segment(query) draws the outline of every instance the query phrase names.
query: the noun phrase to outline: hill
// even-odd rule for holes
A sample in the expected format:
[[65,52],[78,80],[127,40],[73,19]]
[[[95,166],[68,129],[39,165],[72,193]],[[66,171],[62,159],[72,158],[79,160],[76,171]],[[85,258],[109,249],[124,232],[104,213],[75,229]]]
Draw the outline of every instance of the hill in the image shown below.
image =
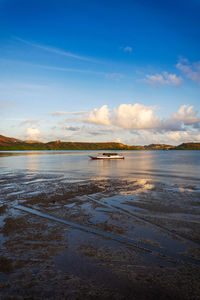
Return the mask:
[[162,144],[151,144],[149,145],[145,145],[144,148],[146,150],[167,150],[174,149],[174,146],[170,145]]
[[131,146],[125,145],[121,143],[110,142],[106,143],[97,143],[75,142],[70,142],[52,141],[47,143],[43,143],[36,141],[24,141],[16,139],[4,137],[4,136],[0,135],[0,151],[15,150],[68,150],[139,150],[143,148],[139,146]]
[[37,141],[23,141],[18,139],[7,137],[0,135],[0,151],[7,151],[11,150],[15,151],[24,150],[200,150],[200,143],[184,143],[178,146],[174,146],[163,144],[153,144],[142,146],[131,146],[120,143],[111,142],[103,143],[76,142],[71,142],[53,141],[44,143]]
[[22,142],[20,140],[13,138],[6,137],[2,135],[0,135],[0,145],[6,145],[15,143]]
[[176,150],[200,150],[200,143],[182,143],[182,144],[175,147],[173,148]]

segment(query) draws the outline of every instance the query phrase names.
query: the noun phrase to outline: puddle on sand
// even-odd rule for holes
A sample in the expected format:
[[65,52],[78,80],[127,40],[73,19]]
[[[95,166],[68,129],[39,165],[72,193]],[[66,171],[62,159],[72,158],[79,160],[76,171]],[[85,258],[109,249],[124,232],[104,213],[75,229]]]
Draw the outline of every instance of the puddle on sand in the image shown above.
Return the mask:
[[[126,183],[118,180],[114,186],[113,181],[101,182],[95,181],[92,189],[90,180],[84,189],[82,183],[74,181],[69,183],[56,180],[56,185],[52,184],[54,177],[49,185],[49,179],[36,180],[37,186],[23,185],[23,178],[18,178],[17,186],[13,192],[14,196],[19,190],[25,192],[21,197],[25,209],[21,216],[30,226],[30,232],[35,234],[32,241],[32,234],[28,235],[28,239],[22,239],[22,244],[12,244],[11,251],[18,249],[19,257],[26,257],[26,251],[31,258],[32,250],[37,249],[35,253],[43,255],[40,263],[37,267],[39,276],[42,269],[48,260],[49,267],[43,279],[48,286],[48,271],[53,274],[54,270],[50,262],[54,262],[55,269],[69,275],[75,275],[84,280],[93,282],[97,285],[107,286],[112,288],[128,299],[128,293],[138,284],[130,277],[138,272],[137,267],[144,270],[145,275],[139,280],[143,286],[148,272],[154,276],[153,268],[168,267],[175,271],[179,266],[184,265],[190,275],[189,266],[199,267],[197,260],[189,258],[188,248],[191,243],[180,239],[156,225],[153,220],[151,222],[143,220],[145,212],[147,217],[152,214],[152,210],[148,206],[151,202],[156,205],[157,199],[153,199],[150,186],[141,193],[141,198],[136,198],[134,194],[130,195],[120,195],[120,191],[126,190]],[[56,240],[56,235],[50,236],[43,245],[39,242],[44,231],[42,226],[39,230],[39,224],[54,224],[63,232],[69,231],[69,242],[65,240]],[[58,251],[51,253],[49,257],[45,257],[45,247],[49,249],[54,245]],[[13,205],[13,216],[17,217],[17,213],[21,212],[14,207],[17,202],[11,199],[9,204]],[[70,222],[71,213],[76,210],[80,212],[74,222]],[[159,191],[163,193],[164,187],[157,185],[155,195],[160,198]],[[14,238],[10,235],[8,243],[4,244],[4,254]],[[147,203],[145,208],[133,206],[139,201]],[[167,204],[163,208],[162,214],[168,217]],[[98,202],[92,202],[86,195],[91,194]],[[123,232],[114,232],[114,226],[122,228]],[[106,222],[113,226],[107,228],[101,226]],[[168,193],[165,199],[158,199],[168,204]],[[181,191],[175,190],[173,196],[174,198]],[[29,265],[31,273],[35,265]],[[43,192],[43,196],[39,198],[37,194]],[[144,179],[141,184],[148,184]],[[102,190],[97,189],[101,184]],[[13,193],[6,192],[8,196]],[[115,196],[109,197],[114,192]],[[32,206],[32,210],[26,206]],[[36,227],[31,227],[34,223]],[[114,254],[120,252],[120,255]],[[33,209],[37,208],[38,212]],[[128,254],[125,252],[129,249]]]
[[[118,212],[122,215],[124,214],[128,216],[132,219],[132,224],[134,224],[134,228],[126,232],[126,236],[134,240],[140,241],[146,239],[148,245],[148,241],[151,241],[152,244],[156,244],[159,243],[159,247],[155,248],[158,252],[162,249],[167,256],[171,256],[175,258],[182,257],[181,253],[185,252],[188,246],[187,244],[196,244],[192,241],[178,236],[173,232],[165,228],[163,228],[151,222],[147,221],[142,217],[129,213],[132,211],[124,210],[124,206],[121,202],[121,200],[125,200],[126,196],[118,196],[114,195],[116,196],[104,198],[106,197],[101,198],[103,199],[98,200],[90,196],[87,197],[91,200],[94,199],[95,203],[98,203],[103,206],[107,206],[114,211]],[[126,197],[130,200],[130,195]],[[168,250],[173,248],[172,252]],[[138,220],[140,222],[134,222]],[[182,258],[185,260],[188,258]],[[121,216],[121,220],[123,219]]]
[[39,178],[39,179],[32,180],[23,182],[24,185],[26,185],[40,182],[49,181],[48,179],[43,179]]
[[64,207],[71,208],[72,208],[77,204],[73,203],[68,204],[64,205]]
[[25,190],[16,192],[8,193],[8,196],[12,196],[21,194],[25,193]]
[[31,195],[32,196],[37,195],[41,193],[40,191],[36,191],[32,192],[28,192],[27,195]]

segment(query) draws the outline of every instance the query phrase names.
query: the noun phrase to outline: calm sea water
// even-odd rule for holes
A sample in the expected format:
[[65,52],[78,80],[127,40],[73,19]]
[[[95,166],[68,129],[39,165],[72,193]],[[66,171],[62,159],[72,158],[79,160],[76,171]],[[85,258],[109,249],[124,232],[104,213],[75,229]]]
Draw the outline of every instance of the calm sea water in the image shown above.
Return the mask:
[[119,178],[128,177],[135,177],[150,178],[163,181],[168,180],[172,181],[181,180],[186,180],[191,182],[200,183],[200,151],[185,151],[126,151],[120,152],[125,156],[125,160],[114,160],[110,161],[100,160],[91,160],[88,155],[94,155],[98,153],[98,151],[29,151],[21,152],[17,151],[13,152],[0,152],[0,173],[26,171],[38,173],[61,173],[70,178],[82,178],[105,177],[115,177]]

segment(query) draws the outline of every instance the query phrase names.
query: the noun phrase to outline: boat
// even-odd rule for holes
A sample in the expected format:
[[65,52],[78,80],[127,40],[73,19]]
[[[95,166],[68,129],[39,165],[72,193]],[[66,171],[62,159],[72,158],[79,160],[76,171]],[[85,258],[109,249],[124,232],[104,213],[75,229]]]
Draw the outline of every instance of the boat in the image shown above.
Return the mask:
[[99,155],[95,156],[88,156],[93,160],[104,159],[108,160],[109,159],[124,159],[124,156],[121,155],[117,153],[100,153]]

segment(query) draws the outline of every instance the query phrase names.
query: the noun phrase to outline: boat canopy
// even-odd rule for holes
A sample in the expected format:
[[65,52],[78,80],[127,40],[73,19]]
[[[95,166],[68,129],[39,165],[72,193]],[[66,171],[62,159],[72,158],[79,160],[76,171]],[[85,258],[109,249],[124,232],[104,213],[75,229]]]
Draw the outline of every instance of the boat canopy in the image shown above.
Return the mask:
[[118,155],[118,153],[103,153],[103,155],[108,156],[112,156],[110,155],[114,156],[112,155]]

